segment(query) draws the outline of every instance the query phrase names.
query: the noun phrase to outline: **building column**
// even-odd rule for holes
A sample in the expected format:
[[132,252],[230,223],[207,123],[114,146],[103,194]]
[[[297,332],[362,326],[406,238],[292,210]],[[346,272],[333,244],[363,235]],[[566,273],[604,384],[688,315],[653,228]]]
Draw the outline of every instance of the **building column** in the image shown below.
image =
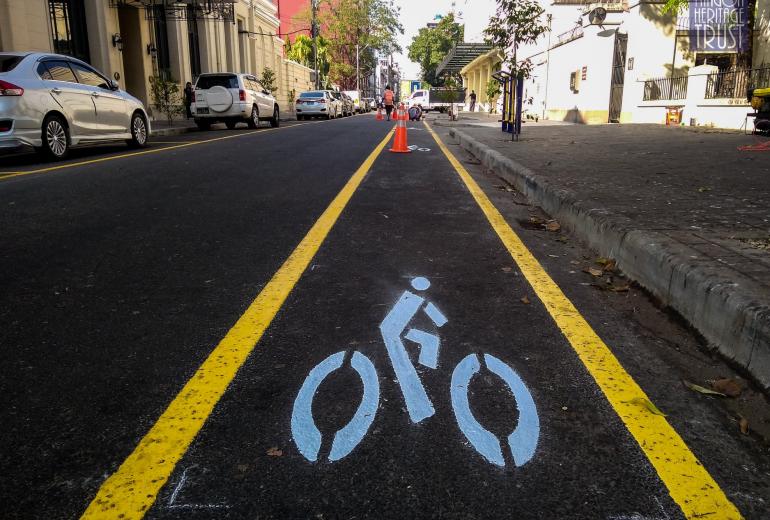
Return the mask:
[[119,26],[117,20],[117,9],[110,8],[108,4],[99,0],[85,0],[84,5],[89,46],[90,59],[91,65],[113,78],[116,72],[123,76],[123,70],[122,57],[118,48],[112,42],[114,35],[119,34]]
[[171,20],[167,23],[171,71],[172,76],[183,85],[188,81],[192,81],[192,69],[190,63],[190,56],[187,20],[182,19],[178,20]]
[[26,51],[53,52],[53,44],[49,26],[48,0],[0,0],[0,51]]

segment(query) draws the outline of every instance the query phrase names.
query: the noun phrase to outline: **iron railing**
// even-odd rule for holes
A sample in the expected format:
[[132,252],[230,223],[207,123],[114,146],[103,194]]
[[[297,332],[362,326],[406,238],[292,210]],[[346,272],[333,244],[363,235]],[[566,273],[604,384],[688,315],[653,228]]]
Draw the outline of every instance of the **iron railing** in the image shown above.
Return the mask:
[[672,77],[649,79],[644,82],[644,101],[673,100],[681,100],[687,97],[688,76],[679,76],[677,77]]
[[765,87],[770,86],[770,68],[760,68],[758,69],[744,69],[725,71],[709,74],[707,78],[706,94],[705,99],[746,98],[748,89],[759,87]]

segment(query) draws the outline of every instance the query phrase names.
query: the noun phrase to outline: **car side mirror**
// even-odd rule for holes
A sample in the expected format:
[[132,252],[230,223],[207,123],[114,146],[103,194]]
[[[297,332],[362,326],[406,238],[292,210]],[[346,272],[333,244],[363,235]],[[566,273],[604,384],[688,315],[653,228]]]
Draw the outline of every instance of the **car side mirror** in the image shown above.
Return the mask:
[[113,91],[117,91],[120,90],[120,86],[119,85],[116,81],[112,80],[109,80],[109,89]]

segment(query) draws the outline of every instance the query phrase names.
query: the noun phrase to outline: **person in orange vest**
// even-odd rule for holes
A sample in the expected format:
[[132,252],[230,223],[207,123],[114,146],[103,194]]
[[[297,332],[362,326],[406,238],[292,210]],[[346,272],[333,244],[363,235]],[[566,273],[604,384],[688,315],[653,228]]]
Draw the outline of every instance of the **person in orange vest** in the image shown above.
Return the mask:
[[391,89],[390,85],[387,85],[383,95],[383,99],[385,108],[387,115],[387,120],[390,121],[391,119],[391,114],[393,110],[394,106],[394,93]]

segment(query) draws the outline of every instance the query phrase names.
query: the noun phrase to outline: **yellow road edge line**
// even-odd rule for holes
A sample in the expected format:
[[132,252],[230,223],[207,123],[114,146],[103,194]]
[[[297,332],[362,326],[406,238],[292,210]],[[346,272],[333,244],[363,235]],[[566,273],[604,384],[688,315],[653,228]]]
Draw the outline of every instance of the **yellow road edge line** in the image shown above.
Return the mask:
[[717,520],[737,520],[743,517],[687,445],[666,419],[649,411],[644,404],[649,398],[620,363],[611,351],[528,249],[480,187],[427,122],[425,125],[470,192],[529,283],[604,394],[611,405],[653,466],[674,500],[688,519],[707,518]]
[[44,173],[70,168],[95,164],[108,161],[140,156],[204,144],[242,137],[258,134],[263,134],[275,131],[313,124],[321,123],[326,121],[320,121],[312,123],[301,123],[293,124],[276,128],[269,128],[259,129],[232,135],[203,140],[184,142],[177,145],[115,155],[73,163],[69,163],[33,170],[4,172],[0,171],[0,181],[20,176]]
[[142,518],[153,504],[162,488],[243,364],[259,342],[263,334],[310,263],[343,211],[392,136],[391,130],[353,175],[277,272],[207,358],[116,472],[104,482],[81,518],[86,519],[108,519],[137,520]]

